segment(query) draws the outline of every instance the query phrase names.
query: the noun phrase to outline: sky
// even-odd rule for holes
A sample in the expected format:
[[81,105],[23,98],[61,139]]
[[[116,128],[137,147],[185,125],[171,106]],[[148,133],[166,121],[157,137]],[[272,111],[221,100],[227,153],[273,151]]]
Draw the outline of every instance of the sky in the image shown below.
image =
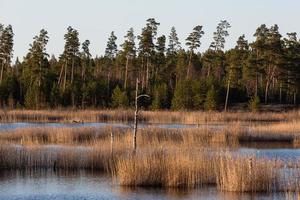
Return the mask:
[[266,24],[270,26],[274,24],[279,24],[281,35],[285,36],[287,32],[296,32],[300,35],[300,14],[299,10],[300,4],[300,0],[0,0],[0,23],[5,25],[12,24],[15,33],[14,44],[14,58],[18,57],[22,60],[28,51],[29,45],[33,41],[33,37],[43,28],[47,30],[50,38],[47,48],[48,54],[57,56],[62,53],[64,45],[64,41],[63,37],[66,32],[67,27],[71,26],[79,31],[81,43],[88,38],[91,42],[90,48],[93,56],[101,55],[105,52],[106,43],[111,31],[115,31],[119,45],[123,42],[124,36],[129,28],[133,27],[136,34],[140,34],[142,28],[145,24],[148,18],[154,18],[161,23],[159,28],[158,35],[168,35],[172,26],[176,27],[178,35],[183,45],[188,35],[196,25],[202,25],[205,33],[201,41],[203,46],[198,50],[202,52],[207,49],[212,41],[213,34],[219,21],[225,19],[230,23],[232,27],[229,31],[230,35],[226,40],[225,49],[234,47],[237,39],[240,35],[244,34],[249,41],[254,40],[253,35],[257,27],[262,24]]

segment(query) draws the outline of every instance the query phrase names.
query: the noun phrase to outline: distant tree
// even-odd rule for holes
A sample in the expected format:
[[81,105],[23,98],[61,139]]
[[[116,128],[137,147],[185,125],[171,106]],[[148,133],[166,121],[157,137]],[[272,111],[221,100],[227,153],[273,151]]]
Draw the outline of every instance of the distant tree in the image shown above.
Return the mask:
[[119,86],[118,86],[114,89],[112,97],[112,106],[115,107],[127,107],[128,105],[128,98],[126,92],[121,90]]
[[82,44],[82,57],[81,55],[82,64],[81,77],[83,81],[85,81],[86,75],[86,71],[89,66],[90,68],[91,62],[91,54],[89,48],[90,42],[89,40],[85,40]]
[[217,101],[218,97],[217,98],[217,93],[214,86],[212,86],[208,91],[206,97],[206,99],[204,105],[204,109],[208,111],[215,110],[217,109],[217,105],[218,105]]
[[245,35],[241,35],[238,39],[237,43],[234,49],[230,50],[226,53],[227,65],[226,69],[227,71],[227,85],[225,103],[224,109],[226,112],[228,106],[229,96],[231,85],[235,85],[235,87],[238,87],[240,83],[239,82],[242,78],[242,74],[243,66],[245,66],[249,51],[249,47],[248,43],[245,39]]
[[171,32],[169,36],[169,42],[168,46],[167,53],[168,56],[172,55],[177,54],[177,53],[181,48],[181,42],[180,44],[179,40],[175,27],[172,27],[171,30]]
[[186,40],[186,44],[189,48],[189,62],[187,70],[187,78],[191,77],[190,76],[190,72],[192,65],[192,60],[194,53],[195,50],[201,46],[201,44],[200,40],[202,37],[204,33],[203,28],[202,26],[196,26],[193,30],[193,32],[188,36]]
[[293,100],[295,100],[295,95],[297,92],[300,81],[299,79],[300,75],[299,65],[300,63],[300,43],[297,37],[297,33],[288,33],[286,38],[284,39],[284,43],[285,49],[284,47],[285,54],[284,52],[285,58],[285,69],[281,69],[280,83],[279,88],[279,102],[282,103],[283,99],[283,87],[285,87],[286,93],[286,102],[289,102],[289,98],[290,94],[293,94]]
[[222,20],[218,25],[217,27],[217,31],[215,32],[214,33],[214,38],[213,36],[214,41],[211,43],[210,48],[215,50],[216,51],[224,49],[225,43],[225,39],[228,35],[229,36],[228,30],[231,26],[230,25],[226,20]]
[[142,35],[138,36],[139,42],[139,56],[142,60],[142,70],[141,68],[142,73],[140,74],[143,74],[141,79],[142,81],[142,88],[146,88],[147,89],[149,84],[149,80],[151,76],[152,70],[152,59],[151,59],[155,54],[155,48],[154,41],[156,37],[157,33],[158,26],[161,24],[157,22],[156,23],[155,19],[151,18],[149,20],[148,18],[146,25],[142,30]]
[[13,39],[14,35],[11,24],[10,26],[9,24],[8,26],[4,28],[2,24],[0,24],[0,61],[1,65],[0,80],[0,85],[1,85],[3,78],[4,71],[7,70],[8,66],[9,68],[10,66],[13,50]]
[[117,51],[117,46],[116,42],[117,38],[114,33],[115,32],[111,32],[111,34],[108,40],[107,45],[105,52],[105,57],[106,57],[110,59],[114,59],[116,55],[118,50]]
[[248,104],[249,108],[252,112],[254,112],[258,111],[260,102],[260,100],[258,96],[255,96],[251,98]]
[[61,54],[61,58],[63,61],[61,69],[58,83],[63,85],[62,86],[63,92],[65,91],[67,82],[68,74],[68,70],[71,65],[71,74],[70,83],[72,86],[74,79],[74,73],[75,63],[79,56],[79,50],[80,44],[79,39],[79,35],[78,31],[69,26],[67,30],[67,32],[64,36],[65,42],[64,51],[62,55]]
[[156,50],[155,61],[154,76],[153,74],[154,78],[153,82],[154,81],[155,82],[159,80],[158,78],[162,71],[166,63],[166,58],[165,54],[166,50],[166,37],[163,35],[157,38]]
[[166,84],[164,83],[160,84],[157,84],[154,88],[153,95],[153,99],[151,107],[152,109],[157,110],[162,109],[167,107],[168,93],[168,89]]
[[42,102],[42,98],[46,96],[47,90],[43,90],[45,87],[46,81],[45,79],[49,69],[49,63],[47,58],[50,56],[46,52],[46,46],[49,39],[47,30],[42,29],[39,34],[33,38],[34,40],[30,47],[29,52],[25,58],[24,62],[24,66],[23,81],[25,85],[26,91],[25,103],[27,107],[33,108],[34,107],[38,108]]
[[176,110],[191,109],[193,105],[192,98],[191,81],[189,80],[183,80],[179,82],[178,82],[175,89],[174,94],[172,101],[172,109]]
[[125,70],[124,85],[124,89],[128,88],[127,87],[129,66],[131,62],[132,65],[132,61],[136,56],[136,50],[135,43],[136,35],[135,37],[133,28],[130,28],[125,37],[125,41],[121,46],[123,49],[123,53],[125,54],[126,60]]

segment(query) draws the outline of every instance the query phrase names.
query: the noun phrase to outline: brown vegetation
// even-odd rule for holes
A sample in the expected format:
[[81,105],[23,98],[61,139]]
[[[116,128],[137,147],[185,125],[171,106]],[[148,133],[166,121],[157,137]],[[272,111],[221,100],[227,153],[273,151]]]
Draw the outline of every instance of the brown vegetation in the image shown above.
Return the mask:
[[[176,123],[193,124],[216,123],[246,122],[278,122],[300,120],[300,112],[298,111],[283,112],[279,113],[271,112],[258,113],[244,112],[208,112],[196,111],[192,112],[182,111],[143,111],[140,116],[140,120],[152,123]],[[3,122],[71,122],[75,121],[80,122],[104,122],[108,121],[113,122],[128,122],[133,121],[134,114],[132,110],[99,110],[101,111],[93,110],[2,110],[0,113],[0,121]]]

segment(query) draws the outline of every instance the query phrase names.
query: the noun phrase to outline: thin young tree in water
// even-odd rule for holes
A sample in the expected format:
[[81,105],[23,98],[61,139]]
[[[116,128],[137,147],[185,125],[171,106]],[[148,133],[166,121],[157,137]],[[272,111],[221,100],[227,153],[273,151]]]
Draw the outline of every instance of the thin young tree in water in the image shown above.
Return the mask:
[[137,131],[138,121],[139,107],[138,102],[140,98],[145,97],[150,98],[150,96],[145,94],[143,94],[139,95],[139,81],[137,77],[136,81],[136,85],[135,98],[135,107],[134,120],[133,137],[133,148],[134,152],[136,151],[137,147]]

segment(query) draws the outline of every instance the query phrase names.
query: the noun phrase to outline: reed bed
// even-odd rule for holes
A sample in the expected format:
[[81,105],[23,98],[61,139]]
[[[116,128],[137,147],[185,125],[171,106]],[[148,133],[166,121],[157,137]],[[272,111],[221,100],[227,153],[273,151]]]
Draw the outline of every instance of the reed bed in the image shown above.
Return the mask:
[[0,146],[0,170],[28,170],[47,169],[51,169],[55,170],[60,169],[68,170],[75,169],[84,169],[102,171],[107,172],[114,167],[110,166],[114,164],[114,159],[126,152],[126,149],[114,149],[113,156],[110,147],[92,147],[88,148],[78,147],[54,146],[36,146],[32,147],[16,146]]
[[[0,134],[0,144],[13,144],[29,146],[40,145],[73,145],[96,146],[100,146],[108,144],[112,142],[119,147],[122,143],[130,146],[132,138],[132,133],[130,129],[125,129],[109,127],[98,128],[86,127],[77,128],[65,127],[42,127],[44,128],[36,127],[32,127],[30,128],[25,128],[2,131]],[[138,137],[138,146],[141,148],[159,148],[167,145],[169,149],[174,148],[195,148],[195,149],[211,147],[229,147],[238,146],[238,136],[230,133],[232,132],[228,130],[212,130],[208,128],[175,129],[151,128],[144,128],[139,130]]]
[[[275,122],[290,121],[300,119],[300,111],[295,111],[283,112],[279,113],[271,112],[254,113],[246,112],[214,112],[192,111],[194,112],[186,111],[143,111],[141,113],[140,120],[151,123],[174,123],[193,124],[214,123],[218,123],[225,122],[223,123],[240,122]],[[0,122],[129,122],[133,121],[133,117],[134,115],[133,110],[0,110]]]
[[202,152],[195,153],[178,151],[172,152],[164,150],[157,150],[159,151],[147,152],[139,152],[135,154],[130,154],[126,156],[120,157],[117,161],[114,176],[116,177],[119,184],[125,186],[140,186],[163,187],[182,187],[193,188],[209,184],[214,184],[215,182],[214,166],[212,160],[213,158]]
[[216,174],[217,178],[217,185],[220,190],[235,192],[267,192],[280,191],[283,189],[279,184],[279,178],[278,169],[281,165],[280,161],[264,159],[260,159],[255,157],[243,157],[239,156],[234,158],[230,155],[220,157],[218,165]]
[[292,144],[296,147],[299,147],[300,143],[300,121],[296,120],[292,120],[294,121],[283,122],[271,124],[266,124],[249,126],[248,128],[244,128],[240,127],[235,129],[231,129],[232,133],[235,133],[235,135],[238,135],[240,143],[241,142],[263,142],[268,143],[266,142],[288,143]]
[[197,188],[210,185],[215,186],[221,191],[240,192],[248,192],[252,193],[259,192],[277,192],[296,191],[299,186],[299,181],[296,175],[300,170],[294,166],[294,174],[287,178],[283,178],[282,169],[283,161],[264,158],[258,158],[254,156],[233,156],[232,154],[224,152],[219,154],[212,154],[208,152],[200,151],[196,152],[192,151],[172,151],[161,150],[145,153],[145,152],[123,156],[118,158],[114,170],[114,177],[118,183],[123,186],[137,187],[193,188]]

